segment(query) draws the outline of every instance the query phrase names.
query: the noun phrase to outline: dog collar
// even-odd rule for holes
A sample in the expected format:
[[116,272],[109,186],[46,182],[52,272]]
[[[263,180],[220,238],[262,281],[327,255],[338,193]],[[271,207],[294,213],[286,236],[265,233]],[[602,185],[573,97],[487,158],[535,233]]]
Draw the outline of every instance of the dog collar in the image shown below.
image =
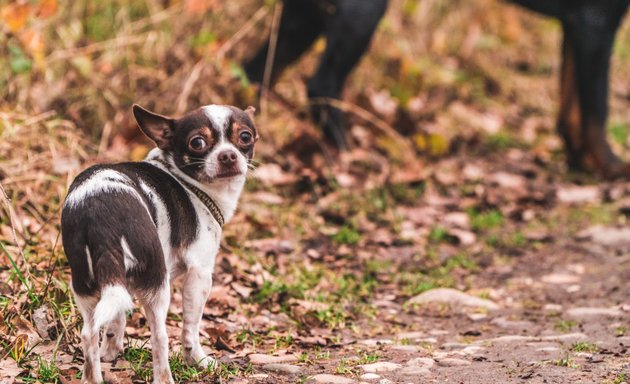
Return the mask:
[[174,177],[179,183],[187,189],[194,193],[199,200],[204,204],[206,208],[211,214],[221,227],[224,225],[224,217],[216,203],[210,196],[200,189],[185,180],[177,175],[173,172],[171,166],[165,160],[159,159],[154,159],[166,167],[170,171],[170,175]]

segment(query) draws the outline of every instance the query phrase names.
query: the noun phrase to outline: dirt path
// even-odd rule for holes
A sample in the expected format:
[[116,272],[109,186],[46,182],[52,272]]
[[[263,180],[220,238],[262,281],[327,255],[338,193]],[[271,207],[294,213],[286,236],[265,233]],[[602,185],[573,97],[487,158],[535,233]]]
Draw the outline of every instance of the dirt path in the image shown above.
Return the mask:
[[[514,265],[487,268],[477,277],[492,286],[491,303],[498,305],[496,310],[472,310],[457,303],[429,305],[413,309],[385,300],[379,306],[379,298],[374,299],[379,311],[375,316],[379,331],[370,338],[346,340],[347,345],[332,349],[329,359],[311,364],[299,364],[301,377],[313,377],[306,382],[339,383],[363,382],[396,383],[620,383],[630,380],[630,352],[628,286],[630,279],[630,255],[622,251],[630,245],[630,239],[626,239],[611,247],[583,243],[571,240],[564,244],[543,246],[537,252],[529,252],[513,260]],[[277,366],[256,366],[256,372],[264,372],[257,381],[249,378],[249,382],[295,382],[298,376],[267,372],[271,370],[290,370],[289,365]],[[378,356],[378,362],[369,363],[367,356]],[[359,376],[340,375],[345,369]],[[367,332],[371,323],[358,329]],[[359,365],[352,361],[362,360]]]

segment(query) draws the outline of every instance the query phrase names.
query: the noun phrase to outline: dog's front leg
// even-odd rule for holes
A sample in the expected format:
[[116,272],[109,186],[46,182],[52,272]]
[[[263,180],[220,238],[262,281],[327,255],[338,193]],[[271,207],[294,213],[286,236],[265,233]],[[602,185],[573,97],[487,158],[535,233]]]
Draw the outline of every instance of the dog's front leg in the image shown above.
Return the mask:
[[201,346],[199,339],[199,329],[203,311],[206,302],[212,286],[212,268],[207,268],[195,266],[189,268],[186,273],[183,288],[183,330],[182,334],[183,354],[186,362],[190,365],[198,365],[206,369],[210,365],[214,364],[214,359],[206,355]]
[[168,337],[166,329],[166,320],[170,299],[170,286],[167,281],[152,297],[142,300],[142,304],[145,310],[147,319],[151,332],[151,337],[153,364],[153,384],[174,383],[169,366],[168,355]]

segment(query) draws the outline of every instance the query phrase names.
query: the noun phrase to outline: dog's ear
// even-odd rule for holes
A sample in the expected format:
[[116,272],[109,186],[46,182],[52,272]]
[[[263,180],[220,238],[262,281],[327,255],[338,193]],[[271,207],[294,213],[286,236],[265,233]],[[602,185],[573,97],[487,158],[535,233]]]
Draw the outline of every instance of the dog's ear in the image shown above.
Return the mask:
[[159,148],[163,150],[169,149],[170,145],[170,138],[172,137],[173,129],[173,119],[147,110],[137,104],[133,104],[133,113],[137,123],[144,134],[156,143]]
[[253,123],[254,119],[254,114],[256,111],[255,107],[251,106],[248,106],[244,111],[252,121]]
[[[254,121],[254,113],[256,112],[256,108],[252,106],[248,106],[244,111],[253,123]],[[259,136],[257,128],[255,130],[255,140],[257,141],[259,138]]]

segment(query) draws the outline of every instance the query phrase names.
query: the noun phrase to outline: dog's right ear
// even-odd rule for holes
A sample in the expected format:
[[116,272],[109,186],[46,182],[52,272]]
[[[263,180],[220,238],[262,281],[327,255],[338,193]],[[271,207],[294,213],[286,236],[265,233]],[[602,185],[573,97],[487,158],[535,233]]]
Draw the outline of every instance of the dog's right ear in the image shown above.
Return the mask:
[[170,145],[170,139],[173,133],[173,119],[147,110],[135,103],[132,108],[135,119],[140,128],[145,135],[155,142],[160,149],[165,150],[169,149]]

